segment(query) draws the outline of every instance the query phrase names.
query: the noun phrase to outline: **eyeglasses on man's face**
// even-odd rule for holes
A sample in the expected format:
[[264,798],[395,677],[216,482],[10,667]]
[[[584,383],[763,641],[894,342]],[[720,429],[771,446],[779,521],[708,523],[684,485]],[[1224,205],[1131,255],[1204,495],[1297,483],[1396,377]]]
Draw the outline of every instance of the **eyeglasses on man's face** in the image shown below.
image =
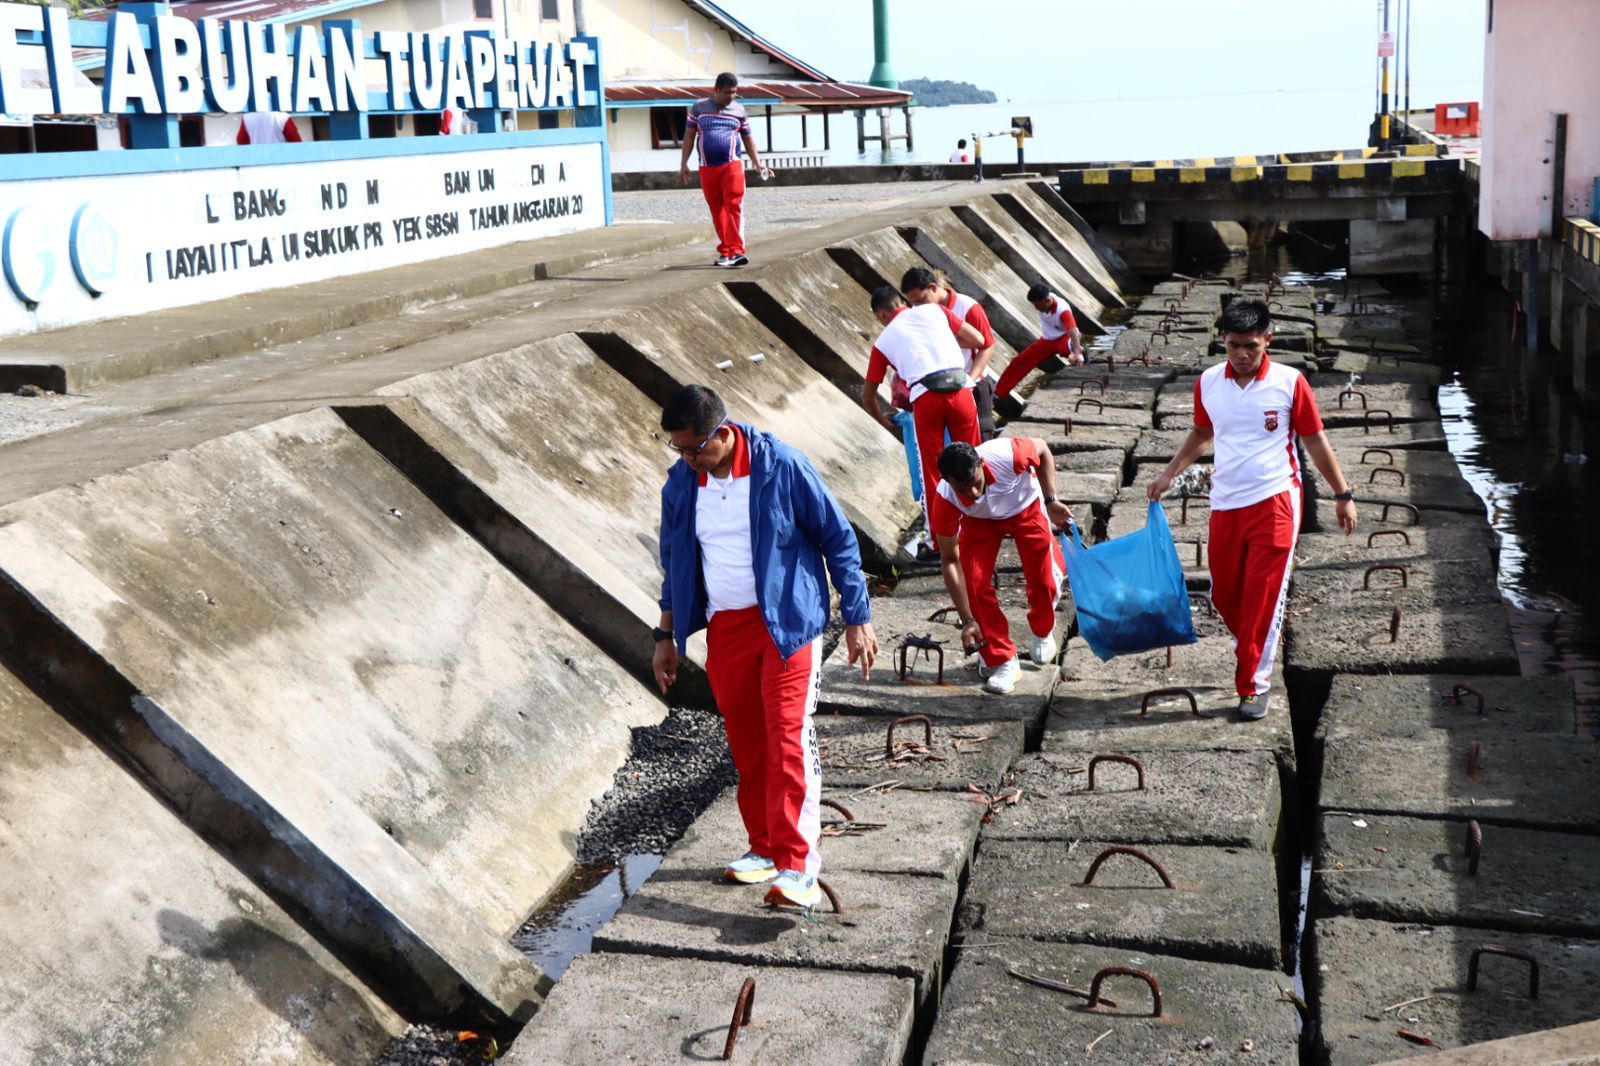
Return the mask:
[[715,438],[726,421],[725,420],[714,427],[710,434],[694,446],[680,446],[669,443],[666,446],[669,451],[687,460],[692,460]]

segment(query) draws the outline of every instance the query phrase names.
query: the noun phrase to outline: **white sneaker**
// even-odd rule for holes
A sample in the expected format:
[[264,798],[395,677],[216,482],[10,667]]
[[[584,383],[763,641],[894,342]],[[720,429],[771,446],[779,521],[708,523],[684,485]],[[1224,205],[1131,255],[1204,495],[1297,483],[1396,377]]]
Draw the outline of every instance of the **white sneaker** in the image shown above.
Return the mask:
[[1005,694],[1011,692],[1021,674],[1020,663],[1018,657],[1014,656],[1007,661],[992,669],[984,683],[983,687],[985,691],[996,694]]
[[1030,654],[1032,661],[1038,664],[1044,664],[1054,660],[1058,652],[1058,646],[1052,633],[1043,637],[1033,636]]
[[778,872],[772,860],[753,851],[749,851],[743,856],[728,864],[724,871],[724,879],[730,882],[744,884],[757,884],[769,881],[778,876]]
[[765,902],[776,907],[809,908],[816,906],[821,900],[823,895],[815,876],[796,870],[784,870],[779,873],[766,893]]

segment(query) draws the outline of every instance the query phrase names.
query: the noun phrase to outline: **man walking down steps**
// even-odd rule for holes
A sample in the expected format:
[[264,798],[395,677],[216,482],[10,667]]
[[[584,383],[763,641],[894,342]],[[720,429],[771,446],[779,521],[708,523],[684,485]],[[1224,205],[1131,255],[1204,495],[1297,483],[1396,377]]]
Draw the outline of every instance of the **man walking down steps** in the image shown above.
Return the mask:
[[819,902],[820,759],[813,720],[822,658],[821,637],[829,618],[828,577],[840,595],[848,657],[869,677],[877,649],[857,539],[843,512],[808,459],[773,436],[746,424],[730,421],[720,397],[704,385],[684,385],[670,394],[660,420],[680,461],[671,466],[662,494],[660,552],[664,575],[652,670],[663,695],[676,680],[679,656],[692,632],[707,629],[706,674],[723,719],[738,777],[737,802],[748,835],[749,851],[726,866],[725,879],[738,884],[772,883],[765,900],[772,905],[808,908]]

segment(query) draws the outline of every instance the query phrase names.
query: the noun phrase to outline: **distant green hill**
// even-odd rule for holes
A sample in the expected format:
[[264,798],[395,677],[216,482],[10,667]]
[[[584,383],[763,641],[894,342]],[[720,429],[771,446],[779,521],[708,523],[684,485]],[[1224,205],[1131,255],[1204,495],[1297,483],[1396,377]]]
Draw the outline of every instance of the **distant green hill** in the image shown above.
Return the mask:
[[918,104],[929,107],[935,107],[965,104],[982,104],[995,103],[997,98],[993,92],[980,89],[971,83],[933,79],[908,79],[899,81],[899,88],[914,93]]

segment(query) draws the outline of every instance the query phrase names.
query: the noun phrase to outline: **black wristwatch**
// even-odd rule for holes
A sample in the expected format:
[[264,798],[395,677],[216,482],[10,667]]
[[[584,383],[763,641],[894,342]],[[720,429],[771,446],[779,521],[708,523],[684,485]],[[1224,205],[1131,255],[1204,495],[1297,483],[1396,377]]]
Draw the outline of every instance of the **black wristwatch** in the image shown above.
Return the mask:
[[673,633],[653,626],[651,633],[653,641],[658,643],[664,641],[669,641],[673,639]]
[[1060,501],[1054,496],[1044,496],[1044,502],[1046,506]]
[[1348,488],[1344,491],[1333,494],[1333,499],[1341,502],[1354,501],[1355,495],[1353,489]]

